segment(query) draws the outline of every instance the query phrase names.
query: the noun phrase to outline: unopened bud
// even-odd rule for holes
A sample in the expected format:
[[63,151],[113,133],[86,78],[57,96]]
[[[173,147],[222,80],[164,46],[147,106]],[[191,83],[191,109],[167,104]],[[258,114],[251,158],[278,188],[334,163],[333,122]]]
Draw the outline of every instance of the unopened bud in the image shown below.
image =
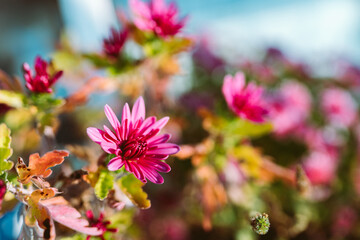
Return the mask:
[[256,213],[255,215],[250,218],[251,224],[252,227],[255,232],[260,235],[264,235],[268,232],[270,227],[270,223],[268,215],[265,213]]

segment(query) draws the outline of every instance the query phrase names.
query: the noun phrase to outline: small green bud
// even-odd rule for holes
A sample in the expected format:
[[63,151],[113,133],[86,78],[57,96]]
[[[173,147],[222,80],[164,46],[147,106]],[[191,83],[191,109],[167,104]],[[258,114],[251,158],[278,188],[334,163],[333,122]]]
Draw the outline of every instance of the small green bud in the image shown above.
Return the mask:
[[257,213],[252,217],[250,218],[251,224],[252,227],[255,232],[260,235],[264,235],[268,232],[270,227],[270,223],[268,215],[265,213]]

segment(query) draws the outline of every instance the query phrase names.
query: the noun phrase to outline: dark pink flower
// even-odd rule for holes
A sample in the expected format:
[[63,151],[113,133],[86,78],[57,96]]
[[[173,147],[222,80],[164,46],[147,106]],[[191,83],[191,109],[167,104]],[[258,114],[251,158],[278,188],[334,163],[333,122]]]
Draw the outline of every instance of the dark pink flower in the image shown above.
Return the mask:
[[225,76],[224,81],[222,88],[223,93],[226,101],[230,109],[236,114],[242,118],[248,119],[255,122],[264,122],[267,111],[264,107],[264,103],[262,98],[263,90],[262,88],[257,86],[253,83],[245,84],[245,75],[241,72],[239,72],[233,77],[230,75]]
[[38,56],[35,60],[35,77],[32,73],[30,66],[26,63],[23,64],[24,78],[26,82],[26,86],[30,91],[38,93],[51,93],[52,91],[51,86],[62,76],[63,72],[64,71],[59,71],[54,74],[51,76],[49,75],[47,67],[48,67],[48,63]]
[[146,3],[139,0],[130,0],[129,4],[131,9],[135,15],[134,24],[140,29],[146,31],[152,31],[156,34],[162,37],[172,36],[177,34],[184,26],[187,18],[178,19],[178,10],[174,2],[167,6],[164,0],[151,0],[150,2]]
[[323,110],[331,124],[335,125],[339,125],[344,127],[348,127],[352,125],[355,121],[357,116],[357,105],[355,101],[349,93],[344,90],[336,88],[326,89],[322,94],[321,105]]
[[108,164],[109,171],[115,171],[124,166],[126,170],[134,174],[137,178],[143,182],[147,182],[147,179],[154,183],[161,184],[165,179],[157,172],[169,172],[171,169],[169,165],[162,161],[168,158],[169,155],[177,153],[180,149],[176,144],[166,143],[170,138],[170,134],[162,134],[157,136],[161,129],[165,126],[170,117],[165,117],[157,121],[155,117],[149,117],[145,119],[145,106],[143,98],[139,97],[135,103],[131,112],[127,102],[123,108],[121,123],[108,105],[105,106],[105,113],[114,130],[110,130],[108,127],[104,126],[104,131],[96,128],[91,127],[87,129],[87,133],[90,138],[101,146],[105,152],[117,155]]
[[111,28],[111,33],[109,36],[109,38],[104,39],[103,42],[103,49],[106,55],[113,57],[118,57],[120,52],[122,49],[126,41],[128,35],[128,31],[126,29],[122,31],[116,31],[116,29],[115,28]]
[[[105,221],[104,218],[104,214],[101,212],[98,219],[95,219],[93,212],[90,210],[89,209],[86,213],[86,217],[88,218],[90,227],[95,227],[101,231],[102,231],[102,234],[95,237],[98,237],[104,240],[104,234],[107,232],[112,232],[114,233],[118,231],[116,228],[109,228],[108,225],[110,225],[110,221]],[[88,235],[86,239],[87,240],[88,240],[93,236]]]
[[6,191],[7,187],[6,189],[6,184],[1,178],[0,181],[0,211],[2,207],[2,202],[4,198]]

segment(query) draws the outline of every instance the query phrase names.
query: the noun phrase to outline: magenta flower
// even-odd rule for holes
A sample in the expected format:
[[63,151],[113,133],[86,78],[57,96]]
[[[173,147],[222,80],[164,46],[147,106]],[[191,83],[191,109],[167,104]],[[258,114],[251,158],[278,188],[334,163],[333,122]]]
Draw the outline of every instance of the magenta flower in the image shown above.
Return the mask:
[[[110,221],[104,221],[104,214],[101,212],[98,219],[95,219],[93,212],[90,210],[89,209],[86,213],[86,217],[88,218],[90,227],[95,227],[99,229],[102,233],[101,235],[95,236],[96,238],[98,237],[102,239],[103,240],[105,240],[104,235],[106,232],[110,232],[115,233],[118,231],[116,228],[109,228],[108,225],[110,225]],[[88,235],[86,239],[87,240],[88,240],[93,236]]]
[[355,121],[357,117],[357,105],[355,101],[349,93],[344,90],[335,88],[331,88],[324,91],[322,95],[321,104],[323,110],[331,124],[344,127],[348,127],[352,125]]
[[164,1],[165,0],[151,0],[150,2],[146,3],[139,0],[130,0],[129,3],[131,9],[135,15],[134,24],[140,29],[146,31],[152,31],[156,34],[162,37],[166,37],[176,35],[184,26],[187,18],[178,19],[178,9],[173,1],[168,7]]
[[255,122],[264,122],[264,118],[267,114],[268,111],[264,108],[264,103],[262,98],[263,90],[262,88],[257,86],[253,83],[250,83],[245,86],[245,75],[241,72],[239,72],[233,77],[230,75],[225,76],[224,81],[222,88],[223,93],[226,101],[230,109],[236,114],[242,118],[248,119]]
[[117,58],[125,43],[128,35],[128,31],[126,30],[120,31],[116,31],[116,29],[112,28],[111,29],[111,33],[109,37],[109,38],[103,40],[103,49],[106,55]]
[[109,161],[108,168],[111,171],[115,171],[124,166],[127,171],[132,173],[140,180],[145,183],[147,179],[154,183],[161,184],[164,180],[158,172],[169,172],[171,169],[169,165],[162,161],[168,158],[169,155],[177,153],[180,149],[176,144],[166,143],[170,138],[170,134],[165,134],[157,135],[161,129],[165,126],[170,117],[165,117],[157,121],[155,117],[149,117],[145,119],[145,106],[142,96],[135,103],[131,112],[127,102],[123,108],[121,123],[108,105],[105,106],[105,113],[114,130],[110,130],[108,127],[104,126],[104,131],[90,126],[87,130],[87,134],[92,140],[100,145],[105,152],[116,155],[117,156]]
[[51,86],[62,76],[63,72],[64,71],[59,71],[54,74],[51,77],[47,71],[48,63],[38,56],[35,60],[35,71],[36,73],[34,77],[33,75],[30,66],[26,63],[23,64],[24,78],[26,82],[26,86],[30,91],[38,93],[51,93],[52,91]]
[[0,211],[2,207],[2,202],[4,198],[7,188],[6,189],[6,184],[1,178],[0,181]]

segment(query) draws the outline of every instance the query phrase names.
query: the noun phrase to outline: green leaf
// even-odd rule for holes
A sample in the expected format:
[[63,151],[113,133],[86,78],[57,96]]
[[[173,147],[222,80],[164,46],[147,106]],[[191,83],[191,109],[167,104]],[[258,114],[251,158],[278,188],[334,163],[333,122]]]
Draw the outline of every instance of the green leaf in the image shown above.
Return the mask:
[[15,108],[19,108],[23,107],[25,102],[25,98],[23,94],[18,93],[10,91],[4,90],[0,90],[0,103],[2,103]]
[[151,206],[151,202],[146,198],[148,197],[147,193],[143,191],[142,187],[144,183],[137,179],[133,174],[130,174],[123,177],[117,181],[118,184],[120,188],[129,198],[135,205],[142,209],[146,209],[150,207]]
[[271,132],[272,131],[272,127],[271,123],[261,123],[263,124],[254,123],[244,119],[236,119],[230,122],[229,123],[225,128],[225,132],[236,135],[247,137],[258,137],[266,134]]
[[64,100],[62,99],[60,99],[54,98],[52,94],[46,93],[33,93],[31,96],[33,103],[40,109],[44,111],[54,108],[58,107],[64,104]]
[[102,200],[107,197],[108,193],[112,188],[113,190],[114,176],[106,169],[101,169],[100,172],[98,180],[94,187],[95,191],[95,193],[98,199]]
[[12,154],[12,149],[10,146],[11,143],[10,130],[5,124],[0,124],[0,175],[4,174],[4,172],[10,170],[13,166],[13,162],[7,160]]
[[82,234],[76,234],[70,237],[66,237],[60,239],[62,240],[85,240],[86,238],[86,236]]
[[189,49],[193,44],[193,41],[189,38],[184,38],[174,37],[169,41],[165,41],[165,47],[166,47],[169,54],[177,54],[183,51],[185,51]]

